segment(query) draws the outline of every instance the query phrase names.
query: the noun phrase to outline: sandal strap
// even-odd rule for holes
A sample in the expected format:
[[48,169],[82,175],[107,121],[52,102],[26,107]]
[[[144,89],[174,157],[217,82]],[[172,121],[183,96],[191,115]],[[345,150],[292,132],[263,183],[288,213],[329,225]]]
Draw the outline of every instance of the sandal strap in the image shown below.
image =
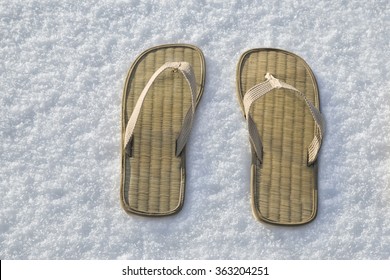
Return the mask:
[[314,137],[308,148],[307,157],[307,162],[308,166],[312,165],[316,161],[321,145],[324,132],[324,120],[319,110],[307,99],[306,95],[298,90],[294,87],[274,77],[269,73],[265,74],[266,81],[255,85],[246,92],[243,101],[246,119],[247,119],[250,141],[252,144],[258,159],[262,164],[263,148],[260,135],[259,134],[255,123],[249,114],[252,104],[257,100],[276,88],[282,88],[291,90],[304,100],[310,111],[315,123],[315,128]]
[[157,77],[164,71],[169,68],[171,69],[178,70],[184,77],[188,84],[190,88],[191,98],[191,106],[186,115],[183,122],[182,128],[176,141],[176,150],[175,155],[179,156],[184,148],[188,140],[191,130],[193,121],[193,117],[195,112],[195,104],[197,88],[196,82],[195,75],[191,66],[188,62],[167,62],[158,69],[152,76],[147,83],[140,95],[133,110],[126,127],[124,144],[124,148],[127,154],[131,155],[132,144],[132,140],[136,124],[145,98],[151,86]]

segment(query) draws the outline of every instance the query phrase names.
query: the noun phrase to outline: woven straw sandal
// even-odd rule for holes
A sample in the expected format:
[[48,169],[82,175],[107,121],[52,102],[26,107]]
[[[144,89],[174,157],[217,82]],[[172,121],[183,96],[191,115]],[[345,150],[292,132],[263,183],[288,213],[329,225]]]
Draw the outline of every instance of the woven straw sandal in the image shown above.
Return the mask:
[[324,131],[324,124],[319,109],[319,100],[317,83],[314,74],[306,62],[295,54],[283,50],[273,49],[252,49],[242,54],[237,67],[237,92],[240,104],[247,122],[252,153],[251,176],[251,199],[253,215],[259,220],[274,224],[287,225],[296,225],[308,223],[315,218],[317,211],[317,158],[320,148]]
[[122,107],[122,158],[121,203],[126,212],[150,216],[162,216],[176,213],[183,207],[184,197],[186,172],[185,167],[185,146],[190,133],[196,107],[203,93],[205,77],[205,62],[203,54],[200,49],[191,45],[171,44],[150,48],[144,52],[135,60],[128,73],[123,92]]

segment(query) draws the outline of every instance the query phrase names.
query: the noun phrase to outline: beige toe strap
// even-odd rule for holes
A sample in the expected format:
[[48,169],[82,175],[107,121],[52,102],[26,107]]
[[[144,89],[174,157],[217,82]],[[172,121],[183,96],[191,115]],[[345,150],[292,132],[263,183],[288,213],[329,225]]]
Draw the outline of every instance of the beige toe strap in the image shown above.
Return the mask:
[[306,98],[305,94],[301,92],[294,87],[274,77],[269,73],[265,74],[266,81],[255,85],[245,93],[243,101],[245,111],[245,115],[247,120],[250,140],[256,153],[258,159],[262,163],[262,142],[255,123],[249,113],[251,107],[254,102],[276,88],[281,88],[288,89],[304,100],[305,104],[307,105],[314,120],[316,128],[313,139],[310,144],[307,151],[308,157],[307,164],[312,165],[316,161],[321,145],[324,132],[324,120],[319,110]]
[[193,70],[191,66],[188,62],[167,62],[158,69],[152,76],[141,93],[139,97],[132,113],[126,127],[125,135],[124,148],[127,154],[131,155],[132,144],[132,140],[136,124],[145,98],[151,86],[155,80],[161,73],[167,69],[174,69],[179,71],[184,77],[188,84],[190,88],[191,98],[191,106],[186,115],[183,122],[182,128],[177,138],[176,143],[176,156],[180,155],[188,140],[191,130],[193,121],[193,117],[195,112],[195,104],[197,88],[195,76]]

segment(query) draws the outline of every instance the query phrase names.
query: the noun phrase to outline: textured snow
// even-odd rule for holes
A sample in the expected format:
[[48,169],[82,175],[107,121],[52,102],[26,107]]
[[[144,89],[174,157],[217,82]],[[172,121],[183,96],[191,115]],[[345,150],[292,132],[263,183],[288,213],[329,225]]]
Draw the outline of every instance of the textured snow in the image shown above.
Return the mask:
[[[390,259],[390,253],[390,5],[388,0],[340,1],[281,0],[277,1],[207,0],[51,1],[0,1],[0,163],[0,259]],[[256,221],[251,214],[249,189],[250,177],[250,150],[246,125],[235,95],[235,68],[241,52],[256,47],[276,47],[295,52],[308,62],[318,79],[322,111],[326,120],[327,132],[319,160],[319,212],[315,221],[307,225],[296,227],[272,226]],[[164,43],[188,43],[197,45],[205,53],[207,68],[207,82],[187,149],[187,188],[185,206],[179,214],[163,218],[149,218],[125,214],[119,202],[120,166],[120,114],[122,89],[127,71],[136,56],[147,48]]]

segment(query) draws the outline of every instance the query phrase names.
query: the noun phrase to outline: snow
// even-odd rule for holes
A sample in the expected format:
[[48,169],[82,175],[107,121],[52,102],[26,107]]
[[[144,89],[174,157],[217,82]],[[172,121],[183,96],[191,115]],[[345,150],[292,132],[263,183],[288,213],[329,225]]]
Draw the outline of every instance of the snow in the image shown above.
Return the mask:
[[[0,2],[0,105],[2,116],[0,122],[0,259],[390,259],[390,146],[390,4],[387,0],[339,1],[282,0],[278,1],[204,0],[58,1],[6,0]],[[235,92],[235,70],[240,54],[254,47],[275,47],[289,50],[303,57],[310,65],[318,80],[321,97],[321,109],[325,117],[327,130],[319,161],[319,214],[311,224],[297,227],[272,226],[256,221],[251,214],[249,187],[250,179],[250,150],[246,125],[238,104]],[[119,202],[120,166],[120,114],[122,89],[128,68],[139,53],[150,47],[165,43],[189,43],[199,46],[205,54],[207,67],[207,81],[187,150],[187,187],[185,205],[180,214],[162,218],[150,218],[125,214]]]

